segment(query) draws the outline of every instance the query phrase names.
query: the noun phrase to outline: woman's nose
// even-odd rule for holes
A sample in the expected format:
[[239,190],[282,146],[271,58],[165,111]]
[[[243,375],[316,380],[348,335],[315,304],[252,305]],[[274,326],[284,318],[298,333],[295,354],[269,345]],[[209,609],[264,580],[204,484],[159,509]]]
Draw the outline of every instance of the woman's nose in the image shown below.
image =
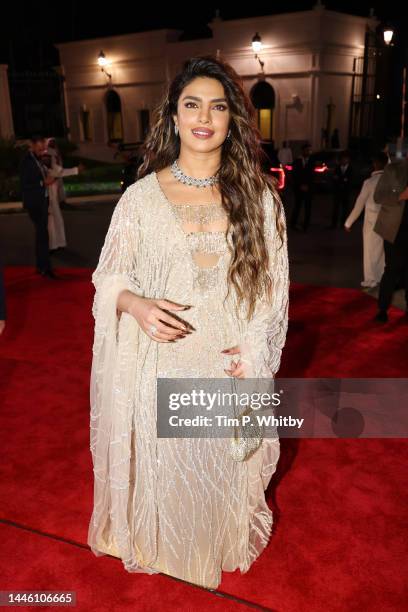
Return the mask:
[[209,119],[209,111],[203,110],[202,110],[199,118],[202,123],[208,123]]

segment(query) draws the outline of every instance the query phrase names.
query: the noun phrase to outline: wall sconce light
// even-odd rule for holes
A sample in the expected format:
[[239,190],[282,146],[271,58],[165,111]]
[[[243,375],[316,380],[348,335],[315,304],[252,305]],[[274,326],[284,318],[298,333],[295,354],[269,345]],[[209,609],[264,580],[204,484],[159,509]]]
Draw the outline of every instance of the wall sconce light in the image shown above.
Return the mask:
[[258,53],[261,51],[262,47],[262,43],[261,38],[258,32],[255,32],[257,33],[253,36],[252,43],[252,48],[255,54],[255,59],[259,59],[258,60],[260,64],[262,73],[264,72],[264,62],[258,57]]
[[103,51],[101,50],[98,57],[98,64],[101,68],[101,71],[106,75],[109,80],[111,80],[112,76],[112,75],[105,70],[105,67],[109,65],[109,63]]

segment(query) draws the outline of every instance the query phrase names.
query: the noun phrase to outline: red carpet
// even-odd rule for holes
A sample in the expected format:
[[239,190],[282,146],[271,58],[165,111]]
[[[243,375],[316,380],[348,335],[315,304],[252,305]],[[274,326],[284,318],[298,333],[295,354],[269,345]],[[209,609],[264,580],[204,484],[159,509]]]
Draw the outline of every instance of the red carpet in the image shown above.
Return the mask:
[[[119,560],[107,557],[97,558],[85,547],[92,502],[92,468],[89,447],[89,406],[88,389],[93,331],[91,304],[93,292],[88,269],[59,269],[62,280],[58,282],[38,277],[30,267],[6,268],[8,323],[0,342],[0,396],[2,440],[1,518],[2,554],[0,590],[76,591],[78,611],[175,609],[184,611],[265,609],[283,612],[305,611],[403,610],[407,552],[404,514],[407,506],[406,447],[405,440],[281,440],[282,458],[266,496],[275,513],[274,534],[266,550],[246,574],[224,572],[218,595],[165,576],[129,575]],[[326,377],[405,377],[408,371],[408,322],[401,311],[391,308],[389,324],[380,327],[371,321],[376,311],[375,300],[357,290],[291,285],[290,329],[279,376]]]

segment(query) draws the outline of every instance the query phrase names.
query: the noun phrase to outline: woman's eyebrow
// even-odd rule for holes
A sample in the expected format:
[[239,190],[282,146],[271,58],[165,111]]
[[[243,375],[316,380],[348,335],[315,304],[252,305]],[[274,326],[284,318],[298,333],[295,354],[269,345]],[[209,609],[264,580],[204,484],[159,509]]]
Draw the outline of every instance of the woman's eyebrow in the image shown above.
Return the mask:
[[[187,95],[182,98],[182,100],[189,98],[199,101],[202,101],[202,98],[195,96],[191,95]],[[210,101],[212,102],[219,102],[223,101],[225,102],[227,101],[226,98],[215,98]]]

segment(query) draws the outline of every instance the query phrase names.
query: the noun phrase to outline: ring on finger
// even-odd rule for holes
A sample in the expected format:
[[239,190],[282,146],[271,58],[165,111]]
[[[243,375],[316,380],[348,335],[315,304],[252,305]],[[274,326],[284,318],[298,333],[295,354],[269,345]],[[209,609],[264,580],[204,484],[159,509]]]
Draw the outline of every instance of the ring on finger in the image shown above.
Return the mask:
[[150,324],[149,330],[152,335],[156,335],[155,334],[157,331],[157,326],[153,324],[151,326]]

